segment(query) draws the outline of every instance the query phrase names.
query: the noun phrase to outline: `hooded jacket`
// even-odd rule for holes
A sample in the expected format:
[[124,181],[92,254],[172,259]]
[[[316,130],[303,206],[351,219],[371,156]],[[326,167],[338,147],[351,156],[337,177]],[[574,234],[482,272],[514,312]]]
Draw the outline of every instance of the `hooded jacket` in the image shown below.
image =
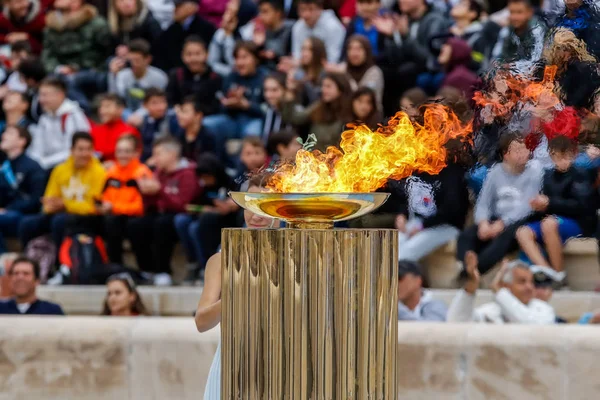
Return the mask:
[[301,47],[305,40],[310,37],[315,37],[321,39],[325,44],[328,62],[338,62],[341,56],[346,32],[344,25],[338,19],[333,10],[323,10],[320,17],[314,27],[309,27],[302,18],[295,22],[292,29],[292,55],[298,61],[301,57]]
[[12,160],[6,160],[0,166],[0,208],[26,214],[39,212],[41,204],[40,199],[43,195],[45,188],[47,176],[46,172],[34,160],[23,154]]
[[144,204],[143,197],[139,190],[137,183],[138,179],[144,177],[152,178],[152,173],[147,166],[142,164],[139,160],[135,159],[125,166],[122,166],[117,163],[107,172],[105,185],[102,197],[102,202],[108,202],[112,204],[112,215],[142,216],[144,212]]
[[80,131],[90,132],[90,125],[87,118],[76,102],[66,99],[54,114],[46,113],[42,114],[36,127],[32,129],[33,140],[29,150],[29,155],[39,163],[42,167],[47,170],[64,161],[69,157],[70,153],[72,137],[75,132]]
[[442,87],[447,86],[453,87],[461,91],[465,98],[469,100],[473,98],[475,87],[479,81],[477,76],[469,67],[472,60],[472,51],[467,42],[458,38],[449,38],[446,43],[452,48],[450,60],[445,67],[446,71],[446,75],[442,83]]
[[185,206],[192,203],[199,193],[199,186],[196,177],[195,169],[196,164],[185,159],[181,159],[175,171],[169,173],[162,171],[155,172],[155,176],[161,185],[160,191],[155,195],[146,197],[145,201],[147,209],[164,213],[180,213],[185,212]]
[[91,134],[94,140],[94,148],[96,152],[100,153],[99,157],[104,161],[109,160],[114,160],[114,154],[117,141],[122,135],[131,134],[141,139],[140,133],[133,127],[127,124],[119,118],[119,120],[106,123],[107,124],[95,124],[92,128]]
[[7,44],[6,37],[10,32],[23,32],[28,34],[28,42],[30,43],[32,51],[37,54],[41,52],[42,48],[43,32],[45,25],[45,18],[43,10],[39,0],[29,0],[30,5],[27,15],[21,20],[14,19],[10,13],[8,5],[5,5],[0,16],[0,44]]
[[162,32],[160,25],[154,17],[152,13],[147,7],[145,2],[141,0],[136,0],[138,12],[135,16],[128,18],[120,18],[114,5],[115,1],[109,1],[109,7],[107,19],[111,35],[111,48],[115,48],[120,45],[127,45],[131,40],[138,39],[144,39],[151,45],[156,41]]
[[63,199],[66,212],[71,214],[86,215],[92,215],[96,213],[96,203],[101,197],[105,181],[105,171],[102,165],[96,158],[92,158],[90,162],[85,168],[77,169],[75,167],[73,158],[69,157],[65,162],[59,165],[52,171],[44,196],[47,197],[59,197]]
[[109,54],[110,46],[110,34],[106,21],[98,15],[97,9],[90,5],[84,5],[78,10],[66,15],[59,11],[51,11],[46,18],[46,29],[44,33],[42,60],[47,70],[54,71],[58,66],[63,65],[71,67],[77,70],[97,68],[104,63]]
[[195,96],[197,101],[205,107],[204,111],[205,115],[215,114],[220,109],[220,104],[215,94],[222,89],[222,78],[208,66],[203,74],[194,75],[186,66],[174,68],[169,74],[169,78],[166,91],[168,102],[171,107],[182,102],[187,97],[191,95]]

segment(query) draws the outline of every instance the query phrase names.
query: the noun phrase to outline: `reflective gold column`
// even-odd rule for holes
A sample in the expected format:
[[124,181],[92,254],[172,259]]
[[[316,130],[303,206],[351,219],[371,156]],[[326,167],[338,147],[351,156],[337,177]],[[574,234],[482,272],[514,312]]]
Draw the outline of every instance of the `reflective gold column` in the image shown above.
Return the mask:
[[222,399],[316,399],[396,399],[397,294],[397,232],[393,230],[328,229],[324,230],[297,229],[259,230],[241,229],[223,229],[222,240]]

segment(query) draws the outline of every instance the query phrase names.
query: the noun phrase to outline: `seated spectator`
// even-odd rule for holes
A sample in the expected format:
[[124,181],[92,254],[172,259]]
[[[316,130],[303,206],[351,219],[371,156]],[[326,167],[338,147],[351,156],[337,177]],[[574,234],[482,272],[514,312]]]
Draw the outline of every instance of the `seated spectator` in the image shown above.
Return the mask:
[[0,88],[0,98],[4,98],[6,93],[9,91],[14,91],[22,93],[27,92],[27,85],[18,70],[21,62],[22,61],[32,56],[31,47],[27,41],[17,41],[12,44],[11,47],[10,68],[8,77]]
[[263,85],[263,90],[265,102],[264,106],[265,112],[265,117],[263,125],[263,130],[261,136],[264,143],[268,142],[271,133],[283,130],[289,127],[282,121],[281,110],[282,101],[285,91],[286,79],[285,75],[278,73],[272,73],[265,78]]
[[259,13],[257,18],[239,29],[242,40],[252,41],[259,47],[261,63],[271,70],[275,69],[281,57],[291,54],[291,34],[294,21],[286,20],[283,8],[283,2],[276,0],[259,0],[258,5]]
[[380,0],[356,0],[356,16],[348,23],[345,43],[348,44],[349,38],[355,35],[360,35],[366,38],[370,43],[374,57],[379,57],[384,50],[385,46],[385,36],[380,34],[374,24],[374,20],[382,13],[382,5]]
[[125,105],[123,99],[115,94],[105,94],[100,97],[99,102],[98,115],[100,120],[100,124],[95,124],[92,128],[91,134],[94,140],[94,147],[97,154],[102,161],[107,162],[114,161],[115,155],[115,148],[118,140],[121,136],[130,134],[139,138],[140,134],[135,128],[125,123],[121,118]]
[[8,300],[4,300],[0,301],[0,314],[7,315],[64,315],[64,312],[58,304],[38,299],[36,293],[36,289],[40,282],[40,268],[37,262],[25,257],[19,257],[13,261],[9,274],[10,287],[14,297]]
[[267,146],[268,155],[271,156],[272,161],[281,161],[285,162],[290,161],[294,161],[297,153],[302,147],[299,141],[299,138],[296,132],[292,130],[287,130],[274,133],[270,136]]
[[39,54],[42,49],[42,37],[45,25],[45,18],[43,6],[39,0],[9,0],[4,3],[4,7],[3,11],[0,15],[0,44],[13,44],[20,41],[27,41],[32,51]]
[[117,54],[127,49],[119,49],[119,46],[128,46],[131,41],[137,39],[143,39],[151,45],[155,42],[162,33],[162,29],[147,6],[145,1],[139,0],[109,0],[108,5],[108,13],[107,20],[111,35],[111,48],[116,50]]
[[233,51],[237,41],[241,38],[238,31],[238,19],[237,12],[233,6],[234,2],[230,1],[228,4],[219,28],[215,33],[209,45],[207,62],[213,70],[223,78],[227,77],[232,71],[234,63]]
[[421,266],[411,261],[400,261],[399,266],[398,299],[398,319],[402,321],[438,321],[442,322],[446,320],[447,307],[443,301],[434,299],[432,292],[423,289],[423,276]]
[[539,193],[542,181],[543,171],[536,161],[529,161],[530,152],[527,148],[522,137],[515,133],[506,133],[500,137],[499,147],[502,157],[502,162],[497,164],[489,171],[475,206],[475,224],[462,232],[458,239],[457,246],[457,260],[466,262],[465,257],[468,251],[475,252],[478,266],[482,274],[489,270],[511,251],[515,251],[518,247],[515,236],[516,230],[530,220],[532,209],[530,203]]
[[145,3],[159,24],[163,31],[167,29],[171,24],[173,22],[174,10],[175,7],[173,2],[166,2],[163,0],[146,0]]
[[[362,35],[356,34],[348,39],[346,46],[346,62],[340,65],[341,68],[339,72],[346,72],[349,76],[353,91],[360,87],[367,87],[375,91],[377,98],[377,109],[383,111],[382,102],[384,86],[384,80],[382,71],[375,63],[371,46],[369,40]],[[334,71],[339,68],[334,67]]]
[[39,99],[39,86],[46,76],[46,72],[44,66],[38,58],[27,58],[20,63],[18,71],[22,80],[26,83],[27,87],[26,93],[30,99],[30,107],[28,113],[28,119],[37,123],[43,111]]
[[67,228],[71,233],[81,231],[96,233],[100,231],[100,220],[97,215],[96,203],[100,198],[105,180],[105,171],[101,164],[93,155],[93,140],[90,134],[86,132],[76,132],[72,137],[71,156],[53,169],[42,200],[43,214],[24,217],[19,228],[19,236],[24,248],[31,239],[50,233],[57,248],[61,245]]
[[10,91],[6,95],[2,104],[2,108],[4,112],[4,121],[1,122],[0,125],[5,126],[17,126],[27,128],[29,127],[31,122],[27,115],[29,109],[30,103],[28,96],[25,93]]
[[319,99],[320,91],[321,81],[325,73],[325,66],[327,59],[327,55],[323,41],[314,37],[310,37],[303,43],[298,67],[288,69],[287,61],[284,61],[280,68],[283,72],[288,72],[288,79],[290,76],[290,70],[292,78],[299,88],[297,96],[302,105],[309,105]]
[[535,15],[533,6],[530,0],[508,0],[508,9],[510,13],[509,24],[500,31],[498,39],[493,49],[492,58],[501,60],[506,62],[523,60],[532,61],[537,61],[541,57],[543,48],[543,42],[546,30],[543,22]]
[[101,315],[106,316],[122,316],[127,317],[148,315],[148,313],[135,284],[131,276],[127,273],[119,273],[109,277],[106,284],[107,290],[107,294],[104,303]]
[[400,100],[400,110],[406,113],[412,120],[420,115],[419,109],[428,99],[427,94],[420,88],[413,88],[404,92]]
[[310,123],[310,132],[315,134],[317,142],[314,148],[324,152],[328,146],[338,146],[341,138],[341,134],[346,123],[350,120],[351,112],[351,106],[350,102],[351,92],[350,85],[345,75],[334,73],[327,73],[322,81],[321,90],[321,99],[307,108],[303,108],[295,101],[296,82],[292,79],[288,79],[287,88],[282,109],[283,121],[298,125]]
[[[571,238],[583,235],[589,237],[596,231],[597,217],[596,212],[597,200],[593,193],[593,183],[590,175],[586,172],[577,170],[573,165],[577,152],[577,144],[565,136],[557,136],[549,142],[550,156],[554,164],[554,168],[544,172],[542,191],[531,200],[531,207],[537,213],[533,216],[537,220],[519,228],[515,234],[521,248],[531,262],[536,265],[550,267],[559,272],[563,271],[564,267],[563,246]],[[539,248],[543,246],[544,252]]]
[[197,103],[194,96],[190,96],[183,101],[180,105],[175,106],[175,111],[179,127],[183,132],[181,136],[183,137],[183,146],[182,153],[183,157],[191,161],[195,162],[202,153],[209,152],[215,153],[215,142],[213,137],[207,133],[203,125],[204,113],[201,105]]
[[494,43],[490,43],[489,39],[485,33],[484,26],[480,21],[482,13],[485,11],[483,6],[481,0],[462,0],[454,4],[450,12],[450,15],[454,21],[454,25],[451,26],[449,30],[452,35],[466,41],[469,46],[472,50],[472,61],[470,65],[476,70],[486,66],[491,55],[491,51]]
[[146,208],[146,215],[128,220],[127,234],[139,268],[144,271],[154,273],[154,285],[167,286],[172,285],[171,272],[171,259],[177,239],[177,234],[174,224],[175,215],[184,212],[186,205],[191,204],[198,193],[199,188],[195,174],[195,164],[189,162],[181,156],[181,144],[179,140],[169,136],[157,139],[153,147],[153,157],[156,169],[154,177],[138,179],[139,190],[145,198]]
[[146,91],[144,99],[144,107],[148,112],[143,118],[142,123],[139,129],[141,135],[142,145],[142,152],[141,161],[146,162],[152,154],[153,145],[155,140],[160,137],[171,135],[177,131],[178,129],[175,113],[168,110],[168,105],[165,92],[159,89],[151,88]]
[[68,76],[80,71],[96,69],[103,64],[109,53],[110,33],[105,19],[98,15],[97,9],[92,5],[84,4],[83,0],[54,0],[54,10],[49,12],[46,17],[46,28],[44,32],[42,59],[45,67],[49,71]]
[[117,140],[115,152],[116,162],[107,172],[105,184],[99,211],[104,217],[104,230],[108,257],[111,262],[117,264],[122,264],[123,240],[126,235],[126,229],[129,218],[142,216],[144,212],[144,205],[143,198],[138,185],[139,180],[152,178],[152,173],[149,168],[139,161],[140,149],[140,140],[134,135],[124,135]]
[[450,37],[442,47],[438,59],[439,64],[444,68],[445,76],[440,87],[453,87],[459,90],[466,99],[472,99],[476,86],[479,81],[478,76],[469,68],[472,60],[471,49],[467,42],[461,39]]
[[371,88],[365,87],[361,87],[352,94],[352,121],[357,121],[366,125],[371,129],[376,129],[378,124],[382,121],[381,114],[378,108],[376,94]]
[[292,29],[292,55],[294,59],[299,60],[301,59],[302,46],[305,40],[310,37],[315,37],[321,39],[325,44],[327,51],[327,57],[328,61],[334,63],[340,61],[345,35],[345,27],[339,20],[333,10],[324,10],[323,0],[298,0],[298,11],[299,19],[295,23]]
[[25,127],[11,126],[7,127],[1,138],[0,148],[6,157],[0,168],[0,254],[6,252],[3,236],[17,237],[20,222],[25,215],[39,213],[41,204],[40,200],[44,192],[46,181],[46,173],[38,164],[24,153],[31,142],[31,136]]
[[[243,177],[249,174],[253,174],[257,172],[262,168],[265,167],[268,161],[267,151],[262,141],[256,137],[249,137],[244,139],[240,154],[240,159],[241,169],[237,175],[243,178]],[[243,185],[240,190],[244,191]]]
[[262,121],[263,113],[261,107],[263,100],[263,83],[265,76],[264,70],[259,67],[258,48],[251,42],[239,42],[234,49],[235,65],[235,71],[224,80],[221,101],[223,114],[205,117],[204,123],[206,128],[215,138],[218,155],[224,156],[225,143],[229,139],[240,139],[249,136],[259,136],[262,131]]
[[108,80],[109,93],[114,93],[126,100],[125,101],[126,107],[129,112],[134,112],[140,108],[143,102],[146,90],[150,88],[157,88],[163,90],[167,87],[168,81],[167,75],[161,70],[150,65],[152,61],[151,49],[149,43],[142,39],[135,39],[130,42],[128,46],[128,51],[126,59],[115,57],[110,63],[110,72]]
[[169,78],[168,85],[166,90],[168,102],[171,107],[181,103],[184,99],[192,95],[196,96],[196,102],[202,104],[207,116],[208,115],[217,113],[220,108],[220,104],[215,94],[222,89],[222,79],[207,63],[208,54],[205,43],[197,35],[192,35],[187,37],[183,47],[181,56],[184,66],[173,69],[169,74]]
[[49,170],[68,159],[74,133],[80,131],[90,132],[90,125],[87,118],[76,102],[66,98],[66,85],[60,78],[47,78],[40,84],[39,95],[39,101],[44,112],[41,116],[37,125],[32,132],[33,140],[29,152],[31,157],[37,161],[44,169]]
[[511,323],[550,324],[555,323],[555,313],[552,307],[544,301],[534,298],[534,292],[533,275],[526,264],[517,261],[512,263],[504,262],[502,267],[494,279],[491,288],[494,295],[494,301],[475,308],[475,295],[479,284],[480,276],[477,263],[477,255],[473,252],[467,252],[465,263],[467,278],[464,288],[458,291],[449,308],[447,316],[447,322],[486,322],[498,324]]
[[173,20],[172,24],[163,32],[155,44],[156,48],[154,54],[157,56],[156,65],[164,71],[169,71],[174,68],[182,65],[181,54],[185,40],[189,35],[198,35],[204,42],[209,44],[215,32],[214,26],[198,15],[199,5],[197,0],[174,0],[175,8]]
[[398,238],[399,260],[419,261],[443,245],[455,239],[463,228],[469,207],[469,197],[465,177],[466,168],[452,148],[456,141],[451,141],[446,146],[448,150],[447,166],[442,169],[439,174],[417,173],[407,179],[406,186],[406,195],[407,199],[405,211],[397,216],[395,224],[399,231]]

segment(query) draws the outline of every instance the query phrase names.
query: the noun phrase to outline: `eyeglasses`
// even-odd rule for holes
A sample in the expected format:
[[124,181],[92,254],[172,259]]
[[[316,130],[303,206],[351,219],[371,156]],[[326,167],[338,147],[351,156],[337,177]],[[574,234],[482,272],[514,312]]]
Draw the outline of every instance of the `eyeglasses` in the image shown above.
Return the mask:
[[135,282],[131,276],[128,272],[123,272],[115,274],[114,274],[110,276],[107,280],[107,283],[117,280],[122,281],[126,281],[130,289],[132,289],[132,290],[136,288],[136,286]]

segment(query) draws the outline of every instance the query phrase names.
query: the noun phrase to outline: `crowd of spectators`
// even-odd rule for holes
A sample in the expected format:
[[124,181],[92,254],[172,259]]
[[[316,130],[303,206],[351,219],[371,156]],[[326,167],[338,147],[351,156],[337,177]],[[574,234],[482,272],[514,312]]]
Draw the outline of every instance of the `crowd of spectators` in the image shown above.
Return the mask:
[[[18,238],[23,249],[42,235],[58,249],[77,234],[105,242],[106,263],[123,264],[123,243],[127,239],[141,271],[156,285],[172,285],[171,264],[176,243],[181,242],[188,264],[186,282],[200,281],[207,259],[219,249],[221,228],[243,226],[241,210],[227,195],[228,190],[245,189],[239,178],[279,160],[291,160],[301,146],[296,139],[315,134],[317,150],[338,144],[346,124],[358,120],[373,128],[400,109],[418,121],[421,106],[429,101],[443,102],[465,122],[473,117],[473,94],[483,75],[497,62],[535,62],[540,60],[549,28],[558,21],[586,44],[592,61],[597,53],[593,32],[567,21],[589,5],[576,0],[561,9],[527,0],[490,1],[478,0],[346,0],[342,1],[218,0],[111,0],[107,2],[75,0],[6,0],[0,19],[2,127],[0,185],[0,253],[7,251],[3,238]],[[583,150],[585,173],[572,166],[581,149],[561,136],[547,142],[546,165],[535,163],[522,135],[510,133],[501,136],[497,143],[501,157],[488,169],[482,188],[472,183],[471,169],[475,156],[465,157],[458,143],[448,142],[448,166],[435,176],[419,173],[401,181],[390,181],[384,189],[393,195],[379,212],[351,222],[351,226],[399,229],[401,262],[415,263],[445,243],[457,240],[457,261],[463,265],[462,278],[474,280],[466,265],[474,264],[483,275],[511,252],[521,249],[521,263],[564,271],[561,247],[570,237],[595,235],[597,199],[595,184],[598,150],[593,146]],[[414,305],[425,301],[413,291],[400,313],[416,319]],[[70,281],[68,268],[51,268],[56,271],[53,283]],[[125,288],[114,289],[113,298],[131,295],[132,286],[121,280]],[[467,315],[464,300],[451,315]],[[422,305],[418,311],[438,316],[438,311]],[[467,216],[474,205],[474,224],[467,224]],[[413,264],[406,274],[420,277]],[[513,268],[509,276],[519,276],[520,268]]]

